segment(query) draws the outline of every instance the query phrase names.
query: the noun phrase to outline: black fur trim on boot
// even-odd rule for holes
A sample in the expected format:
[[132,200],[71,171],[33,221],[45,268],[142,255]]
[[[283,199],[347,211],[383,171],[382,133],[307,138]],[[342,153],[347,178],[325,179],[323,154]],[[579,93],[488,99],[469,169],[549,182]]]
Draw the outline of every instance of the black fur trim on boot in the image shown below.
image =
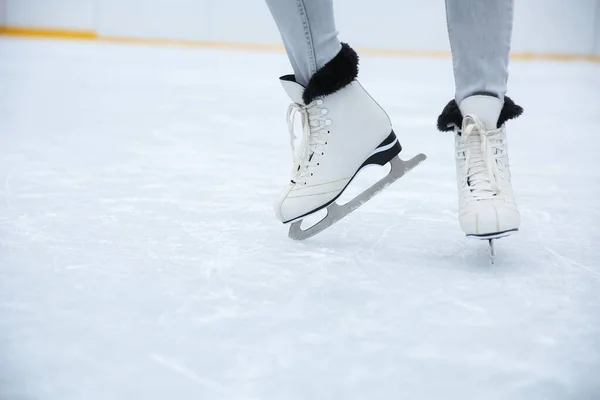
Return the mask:
[[[462,120],[463,118],[460,110],[455,100],[451,100],[444,108],[437,121],[437,126],[438,130],[443,132],[452,131],[456,127],[460,128],[462,125]],[[504,104],[498,120],[497,127],[501,127],[506,121],[517,118],[523,113],[523,108],[520,106],[514,103],[515,102],[506,95],[504,99]]]
[[303,95],[304,103],[308,104],[318,97],[332,94],[336,92],[349,84],[357,78],[359,58],[356,52],[346,43],[342,43],[342,49],[335,57],[313,75],[307,85]]

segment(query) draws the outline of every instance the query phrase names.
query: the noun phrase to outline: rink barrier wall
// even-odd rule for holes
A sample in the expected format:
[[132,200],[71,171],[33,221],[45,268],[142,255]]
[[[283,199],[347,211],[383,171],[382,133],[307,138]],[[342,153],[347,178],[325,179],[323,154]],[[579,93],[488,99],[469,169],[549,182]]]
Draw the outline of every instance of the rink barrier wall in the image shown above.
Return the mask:
[[[62,29],[16,26],[6,26],[0,25],[0,36],[27,38],[81,40],[111,43],[186,47],[207,48],[229,50],[252,51],[283,52],[285,48],[281,44],[217,41],[189,40],[185,39],[150,38],[100,35],[94,30]],[[357,46],[357,51],[364,55],[399,57],[420,58],[451,58],[451,52],[442,50],[420,50],[373,48]],[[585,61],[600,63],[600,55],[588,54],[552,53],[530,52],[511,52],[511,60],[528,61]]]
[[596,4],[595,20],[595,24],[594,28],[595,30],[594,35],[593,50],[593,54],[595,54],[600,55],[600,0],[598,0]]

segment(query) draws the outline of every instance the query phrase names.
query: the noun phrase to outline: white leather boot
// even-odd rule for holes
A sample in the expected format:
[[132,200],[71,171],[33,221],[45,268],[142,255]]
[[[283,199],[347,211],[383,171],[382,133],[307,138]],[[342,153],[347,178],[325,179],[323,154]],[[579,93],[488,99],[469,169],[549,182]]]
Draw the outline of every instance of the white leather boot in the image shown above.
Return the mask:
[[303,104],[301,96],[304,88],[296,82],[282,79],[282,83],[293,102],[289,109],[288,116],[290,127],[290,134],[293,135],[293,120],[295,112],[301,114],[303,130],[301,148],[295,158],[293,176],[282,197],[277,210],[278,217],[285,223],[313,213],[326,206],[338,197],[363,165],[378,163],[384,165],[400,152],[401,148],[385,112],[370,97],[356,80],[333,94],[315,99],[308,105]]
[[[276,208],[277,217],[284,223],[300,220],[324,208],[332,213],[320,228],[308,233],[300,231],[299,226],[289,232],[294,239],[304,239],[326,228],[362,204],[376,193],[411,169],[424,159],[423,154],[411,165],[400,165],[404,162],[396,157],[401,151],[401,146],[393,131],[390,120],[385,112],[371,97],[356,79],[358,68],[358,56],[348,45],[343,44],[341,52],[313,76],[305,88],[290,75],[280,78],[281,83],[292,101],[287,115],[294,160],[292,176]],[[343,192],[358,172],[367,165],[384,165],[397,158],[391,172],[370,192],[343,210],[329,208]],[[300,113],[302,128],[302,138],[299,150],[294,148],[294,117]]]
[[455,137],[456,172],[459,202],[459,224],[467,236],[485,239],[490,239],[506,236],[518,230],[520,223],[520,215],[513,194],[507,144],[505,123],[497,127],[499,117],[503,107],[503,101],[493,96],[476,95],[467,98],[458,105],[463,117],[460,132]]

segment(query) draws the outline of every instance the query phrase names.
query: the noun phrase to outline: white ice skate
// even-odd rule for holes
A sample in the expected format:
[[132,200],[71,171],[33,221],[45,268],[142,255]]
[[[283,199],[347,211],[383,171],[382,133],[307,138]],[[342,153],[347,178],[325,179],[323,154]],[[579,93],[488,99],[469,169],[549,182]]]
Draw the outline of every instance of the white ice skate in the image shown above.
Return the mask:
[[[291,239],[302,240],[313,236],[341,219],[426,159],[426,155],[420,154],[408,161],[404,161],[397,157],[402,148],[392,129],[389,118],[382,108],[371,98],[358,81],[353,80],[333,93],[316,97],[305,105],[305,88],[294,80],[293,75],[280,78],[282,85],[293,102],[288,111],[288,124],[294,157],[292,178],[276,208],[277,217],[284,223],[291,223],[289,234]],[[361,169],[369,165],[385,165],[391,163],[391,170],[388,175],[346,204],[340,205],[334,203]],[[302,219],[325,208],[328,216],[306,230],[301,228]],[[294,148],[294,116],[301,115],[302,137],[299,152]]]
[[463,100],[459,106],[463,118],[460,134],[455,136],[456,169],[459,201],[459,222],[466,235],[471,238],[489,240],[492,263],[495,257],[492,239],[504,237],[518,231],[520,224],[520,216],[512,188],[505,125],[497,126],[504,103],[496,97],[477,95]]

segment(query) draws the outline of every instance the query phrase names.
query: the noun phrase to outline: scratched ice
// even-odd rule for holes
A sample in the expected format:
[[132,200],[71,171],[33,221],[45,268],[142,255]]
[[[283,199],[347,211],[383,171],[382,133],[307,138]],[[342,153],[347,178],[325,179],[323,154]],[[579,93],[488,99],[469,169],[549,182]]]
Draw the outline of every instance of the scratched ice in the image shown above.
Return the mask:
[[[450,60],[362,57],[361,80],[390,113],[407,157],[423,151],[430,159],[342,222],[308,242],[288,241],[286,228],[276,221],[271,208],[290,172],[290,153],[284,115],[288,102],[276,78],[290,71],[283,54],[6,39],[0,41],[0,399],[10,400],[250,399],[269,400],[344,399],[483,399],[554,400],[600,398],[600,207],[600,89],[600,65],[583,63],[513,62],[508,95],[524,106],[525,116],[509,125],[509,142],[515,189],[523,216],[522,232],[497,243],[497,265],[490,266],[485,243],[466,241],[457,224],[452,136],[435,131],[435,118],[454,92]],[[372,178],[367,174],[357,184]]]

